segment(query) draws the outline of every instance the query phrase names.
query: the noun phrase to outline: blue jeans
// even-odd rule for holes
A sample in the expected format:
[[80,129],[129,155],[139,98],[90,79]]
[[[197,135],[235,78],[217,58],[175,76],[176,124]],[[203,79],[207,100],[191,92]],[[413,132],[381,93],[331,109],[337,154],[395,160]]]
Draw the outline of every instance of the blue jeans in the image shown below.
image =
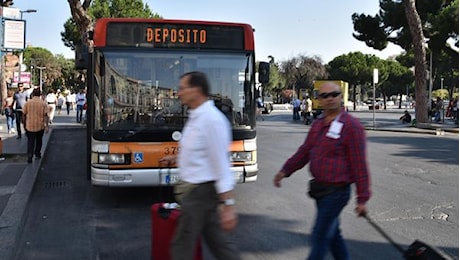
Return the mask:
[[82,120],[83,112],[83,105],[77,105],[76,113],[77,121],[79,124]]
[[350,197],[350,185],[335,192],[316,200],[317,210],[318,210],[315,223],[312,234],[311,241],[312,248],[308,260],[322,260],[330,249],[334,259],[349,260],[350,258],[345,242],[340,232],[339,221],[340,213],[347,204]]
[[14,124],[15,118],[14,114],[10,114],[12,115],[8,115],[6,116],[7,122],[7,130],[9,131],[14,128]]

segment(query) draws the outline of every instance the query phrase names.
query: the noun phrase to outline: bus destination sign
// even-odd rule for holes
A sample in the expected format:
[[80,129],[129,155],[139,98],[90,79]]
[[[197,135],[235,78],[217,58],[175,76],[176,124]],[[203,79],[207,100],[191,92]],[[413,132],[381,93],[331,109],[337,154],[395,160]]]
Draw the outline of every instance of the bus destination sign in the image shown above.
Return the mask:
[[107,25],[106,42],[106,46],[129,47],[172,48],[203,49],[223,49],[240,50],[244,49],[244,28],[235,26],[215,25],[178,24],[154,23],[119,22],[115,23],[110,23]]

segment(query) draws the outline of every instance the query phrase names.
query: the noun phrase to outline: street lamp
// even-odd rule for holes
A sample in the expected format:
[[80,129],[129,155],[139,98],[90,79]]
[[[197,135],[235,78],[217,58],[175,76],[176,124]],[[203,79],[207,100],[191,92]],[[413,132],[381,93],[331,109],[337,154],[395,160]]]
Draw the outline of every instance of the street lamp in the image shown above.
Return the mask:
[[[19,60],[18,65],[19,63],[18,76],[18,83],[21,82],[21,75],[22,69],[21,69],[23,61],[23,51],[22,49],[19,55]],[[23,18],[23,13],[34,13],[38,11],[34,9],[28,9],[26,10],[20,10],[20,19],[22,22]]]
[[42,78],[42,70],[46,69],[46,67],[42,67],[38,66],[36,68],[40,70],[40,82],[39,84],[40,88],[41,93],[42,91],[42,87],[43,83]]

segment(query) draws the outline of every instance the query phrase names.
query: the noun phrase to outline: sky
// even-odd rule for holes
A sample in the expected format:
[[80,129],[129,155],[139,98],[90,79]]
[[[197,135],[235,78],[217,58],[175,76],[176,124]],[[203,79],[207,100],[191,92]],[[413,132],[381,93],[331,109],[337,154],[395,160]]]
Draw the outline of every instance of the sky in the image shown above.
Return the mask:
[[[382,51],[375,50],[367,46],[353,37],[353,25],[351,17],[354,12],[375,15],[379,10],[379,0],[287,0],[283,1],[275,0],[235,0],[227,1],[205,0],[176,0],[172,1],[144,0],[149,6],[152,11],[168,19],[186,19],[249,23],[255,30],[255,45],[256,59],[262,61],[268,61],[268,55],[274,56],[276,62],[284,61],[299,55],[318,56],[322,59],[323,63],[327,63],[336,57],[350,52],[359,51],[366,54],[373,54],[384,59],[390,56],[399,54],[403,51],[400,47],[392,44]],[[67,0],[14,0],[14,7],[21,10],[36,9],[36,13],[23,13],[23,18],[26,22],[26,44],[36,47],[43,47],[55,54],[62,54],[67,58],[74,58],[74,52],[64,45],[59,34],[64,30],[63,25],[67,19],[71,17],[69,4]]]

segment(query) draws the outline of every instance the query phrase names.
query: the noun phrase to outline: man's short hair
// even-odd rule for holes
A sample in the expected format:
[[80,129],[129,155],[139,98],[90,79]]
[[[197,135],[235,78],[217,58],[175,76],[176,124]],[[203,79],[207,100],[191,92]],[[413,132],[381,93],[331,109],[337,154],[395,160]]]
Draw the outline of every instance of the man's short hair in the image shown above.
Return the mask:
[[205,96],[209,96],[210,89],[210,85],[206,75],[202,72],[197,71],[193,71],[184,74],[179,78],[182,79],[188,76],[188,80],[190,85],[193,87],[199,87]]
[[19,87],[23,87],[23,83],[21,82],[20,82],[16,85]]
[[41,96],[41,92],[39,88],[35,88],[32,93],[32,96],[39,96],[37,97]]

